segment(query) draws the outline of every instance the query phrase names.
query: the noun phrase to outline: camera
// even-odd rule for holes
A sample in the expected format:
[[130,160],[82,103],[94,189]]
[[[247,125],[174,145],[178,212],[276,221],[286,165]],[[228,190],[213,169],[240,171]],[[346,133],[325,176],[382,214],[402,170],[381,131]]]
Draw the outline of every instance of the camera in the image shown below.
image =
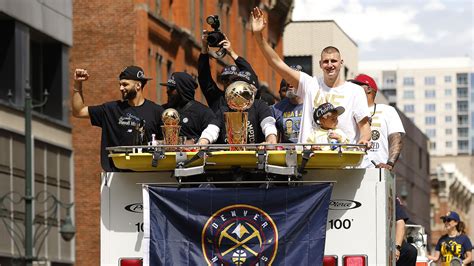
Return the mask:
[[225,39],[225,37],[218,27],[220,27],[220,23],[218,15],[211,15],[206,18],[206,22],[213,28],[213,31],[208,33],[207,40],[209,47],[222,47],[222,46],[218,44]]

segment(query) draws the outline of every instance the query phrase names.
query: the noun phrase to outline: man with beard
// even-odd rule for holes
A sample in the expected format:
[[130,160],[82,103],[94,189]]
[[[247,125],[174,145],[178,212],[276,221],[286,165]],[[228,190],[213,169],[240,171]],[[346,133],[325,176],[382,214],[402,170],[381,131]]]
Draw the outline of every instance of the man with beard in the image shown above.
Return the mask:
[[83,81],[88,80],[89,75],[86,69],[76,69],[74,73],[74,88],[72,98],[72,112],[74,117],[81,118],[89,118],[93,126],[97,126],[102,128],[101,144],[101,166],[106,171],[120,171],[114,165],[107,155],[106,147],[146,144],[152,134],[156,134],[157,138],[161,136],[161,115],[163,111],[162,107],[144,98],[143,89],[147,82],[150,78],[145,77],[143,69],[137,66],[128,66],[120,73],[119,78],[120,91],[122,95],[122,100],[108,102],[95,106],[87,106],[84,104],[83,89]]
[[168,108],[173,108],[177,110],[180,116],[180,123],[181,127],[180,132],[180,136],[185,136],[189,144],[194,143],[197,139],[199,144],[207,144],[215,142],[218,137],[220,129],[217,124],[216,118],[212,110],[201,103],[194,100],[195,91],[198,86],[193,77],[187,73],[183,72],[174,72],[166,83],[161,83],[159,84],[167,87],[168,102],[165,106]]
[[349,82],[345,82],[340,76],[340,71],[343,64],[339,50],[335,47],[329,46],[323,49],[319,63],[323,73],[323,79],[312,77],[303,72],[297,71],[289,67],[272,48],[264,37],[263,32],[267,23],[261,9],[255,7],[251,15],[252,21],[252,30],[256,41],[261,51],[269,65],[289,83],[294,84],[296,93],[303,101],[303,108],[301,122],[301,129],[299,135],[298,142],[302,143],[306,142],[314,127],[313,116],[314,109],[322,103],[329,102],[335,106],[343,106],[346,111],[339,118],[339,124],[340,128],[348,136],[350,143],[354,143],[363,144],[369,146],[370,142],[371,134],[369,122],[369,110],[366,101],[364,91],[360,88]]
[[[302,111],[303,109],[303,102],[301,98],[296,95],[295,91],[294,86],[288,83],[283,79],[280,84],[280,93],[281,101],[275,105],[271,106],[273,116],[276,120],[276,124],[279,134],[279,143],[297,143],[300,129]],[[302,71],[302,67],[299,65],[294,66],[289,66],[298,71]],[[284,98],[283,95],[283,91],[284,93]]]

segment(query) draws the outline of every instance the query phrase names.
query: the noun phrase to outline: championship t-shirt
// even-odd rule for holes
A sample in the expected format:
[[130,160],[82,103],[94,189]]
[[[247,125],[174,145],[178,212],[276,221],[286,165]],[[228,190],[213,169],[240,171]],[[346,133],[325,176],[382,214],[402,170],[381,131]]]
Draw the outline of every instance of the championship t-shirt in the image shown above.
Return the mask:
[[295,104],[291,103],[289,99],[287,97],[275,105],[271,106],[272,114],[276,121],[276,126],[280,135],[280,143],[297,143],[300,130],[301,122],[301,118],[303,110],[303,104]]
[[389,157],[389,144],[388,139],[389,135],[398,132],[404,134],[405,132],[402,122],[396,110],[391,106],[383,104],[373,104],[375,105],[369,108],[371,115],[371,149],[367,151],[366,159],[363,160],[361,167],[369,168],[375,167],[371,161],[373,160],[376,164],[381,163],[386,163]]
[[462,234],[454,237],[450,237],[447,235],[442,236],[439,240],[436,246],[435,250],[440,252],[440,257],[442,262],[450,263],[454,257],[460,258],[459,259],[463,260],[466,252],[472,250],[472,245],[470,239],[464,234]]
[[[161,132],[161,115],[163,111],[162,107],[146,99],[143,104],[139,106],[131,106],[125,101],[117,101],[109,102],[96,106],[89,106],[88,110],[90,117],[91,124],[102,128],[101,145],[101,166],[106,171],[119,171],[108,157],[107,147],[134,145],[141,145],[145,142],[151,139],[151,135],[155,133],[156,139],[160,139],[162,135]],[[139,136],[136,129],[141,123],[144,128],[144,132],[143,136]]]
[[300,134],[298,139],[300,143],[304,143],[307,139],[312,130],[315,125],[313,119],[313,112],[320,104],[328,102],[332,104],[336,107],[341,106],[345,107],[345,112],[339,116],[339,120],[338,127],[345,133],[349,140],[349,143],[357,143],[360,136],[357,123],[366,117],[369,117],[369,112],[367,104],[367,99],[364,91],[362,87],[348,81],[337,87],[331,88],[324,84],[324,81],[310,76],[303,72],[300,72],[299,86],[296,94],[304,100]]

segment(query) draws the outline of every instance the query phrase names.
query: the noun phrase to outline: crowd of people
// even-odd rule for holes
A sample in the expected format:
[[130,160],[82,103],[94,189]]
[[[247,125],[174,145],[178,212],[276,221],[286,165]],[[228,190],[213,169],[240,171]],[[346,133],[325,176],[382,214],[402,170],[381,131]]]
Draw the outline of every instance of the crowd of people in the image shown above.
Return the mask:
[[[166,87],[168,101],[160,105],[144,98],[143,90],[150,78],[146,77],[142,68],[137,66],[128,66],[119,75],[119,83],[122,99],[95,106],[85,106],[83,94],[83,82],[90,78],[86,69],[76,69],[74,73],[74,88],[72,98],[72,109],[74,117],[90,119],[91,124],[102,128],[101,149],[101,166],[106,171],[119,171],[108,157],[105,148],[112,146],[139,145],[148,143],[152,134],[158,138],[162,138],[161,115],[166,108],[173,108],[179,113],[181,130],[180,134],[184,136],[188,143],[203,145],[214,143],[227,143],[224,112],[233,112],[225,98],[225,89],[235,82],[243,80],[255,93],[255,99],[248,110],[247,143],[312,143],[325,144],[340,143],[361,144],[367,146],[367,154],[360,166],[366,168],[375,167],[393,170],[402,149],[404,130],[401,120],[394,108],[388,105],[375,103],[378,86],[370,76],[362,74],[348,81],[341,78],[340,73],[343,62],[340,51],[336,47],[328,46],[322,50],[319,64],[324,76],[319,78],[306,74],[300,65],[288,66],[267,42],[262,33],[266,26],[266,21],[262,10],[255,8],[251,14],[252,21],[251,28],[257,44],[266,61],[283,79],[280,84],[279,93],[279,102],[270,106],[264,99],[265,90],[259,84],[257,75],[250,63],[236,53],[233,49],[230,41],[226,37],[220,44],[235,64],[224,66],[216,84],[211,74],[209,47],[207,41],[207,30],[202,33],[202,49],[198,61],[198,81],[186,72],[173,72],[166,83],[160,83]],[[464,227],[456,212],[451,212],[443,217],[448,233],[439,240],[433,260],[451,261],[453,254],[467,261],[471,260],[471,243],[463,233]],[[408,217],[397,199],[396,210],[396,252],[397,265],[416,265],[416,249],[404,241],[404,228]],[[196,88],[200,88],[207,102],[207,106],[194,99]],[[331,145],[313,147],[319,149],[332,149]]]

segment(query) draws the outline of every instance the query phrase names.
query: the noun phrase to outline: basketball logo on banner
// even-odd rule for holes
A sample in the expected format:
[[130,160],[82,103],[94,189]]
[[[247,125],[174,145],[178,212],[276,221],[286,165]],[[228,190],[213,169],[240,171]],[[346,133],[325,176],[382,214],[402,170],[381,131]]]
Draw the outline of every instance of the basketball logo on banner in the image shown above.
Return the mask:
[[251,265],[271,265],[277,253],[278,245],[278,231],[276,225],[272,219],[267,213],[260,209],[250,205],[239,204],[227,206],[214,213],[207,221],[202,231],[201,243],[204,256],[208,265],[236,265],[240,266]]

